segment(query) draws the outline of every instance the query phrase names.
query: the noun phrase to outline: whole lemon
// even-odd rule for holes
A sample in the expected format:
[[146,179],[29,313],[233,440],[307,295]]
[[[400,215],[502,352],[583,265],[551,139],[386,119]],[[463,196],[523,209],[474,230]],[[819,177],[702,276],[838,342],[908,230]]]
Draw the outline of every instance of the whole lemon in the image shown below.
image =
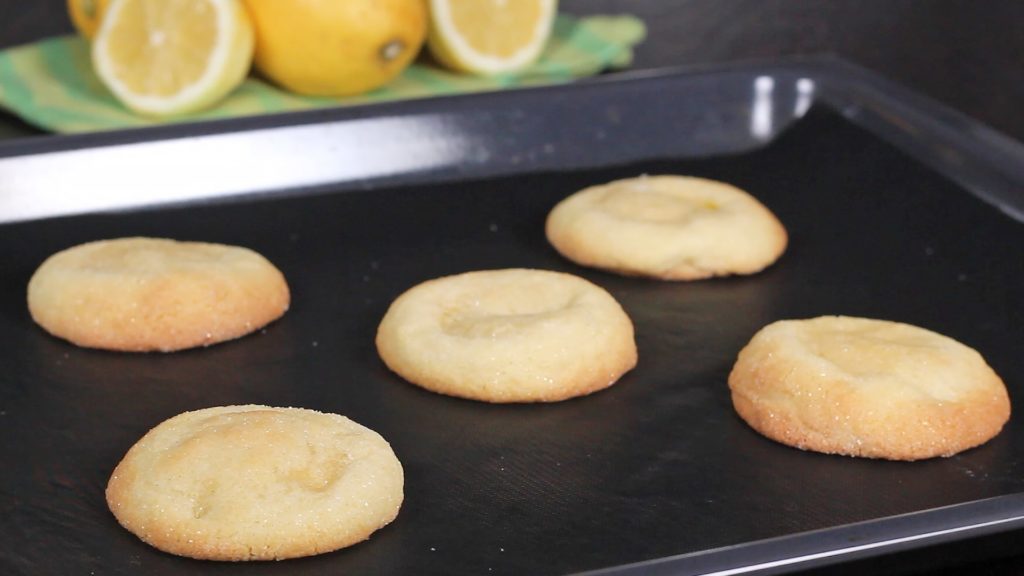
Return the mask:
[[362,93],[385,84],[396,76],[412,61],[424,43],[427,29],[428,14],[425,0],[244,0],[254,23],[256,38],[254,63],[257,70],[277,84],[293,92],[310,95],[339,96]]
[[67,9],[71,20],[76,30],[86,38],[91,39],[95,34],[98,29],[101,18],[111,0],[67,0]]

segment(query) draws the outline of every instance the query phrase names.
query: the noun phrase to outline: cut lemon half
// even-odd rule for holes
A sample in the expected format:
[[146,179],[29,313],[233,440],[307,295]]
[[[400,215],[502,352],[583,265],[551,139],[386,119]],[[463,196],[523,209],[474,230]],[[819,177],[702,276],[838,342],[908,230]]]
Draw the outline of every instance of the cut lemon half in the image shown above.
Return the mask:
[[557,0],[430,0],[431,23],[427,43],[431,54],[444,65],[458,71],[481,74],[494,74],[515,70],[531,64],[538,58],[550,35],[557,8]]
[[188,113],[210,106],[225,96],[244,79],[252,62],[254,39],[252,24],[239,0],[111,0],[93,43],[92,59],[96,73],[119,100],[132,110],[147,115],[162,116]]

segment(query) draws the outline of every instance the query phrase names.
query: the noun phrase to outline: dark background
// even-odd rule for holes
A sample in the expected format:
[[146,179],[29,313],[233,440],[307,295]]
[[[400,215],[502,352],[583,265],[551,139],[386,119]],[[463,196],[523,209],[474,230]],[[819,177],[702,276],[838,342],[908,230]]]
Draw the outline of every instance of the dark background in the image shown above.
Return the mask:
[[[637,50],[633,69],[698,65],[799,55],[834,54],[871,69],[957,109],[1017,139],[1024,140],[1024,116],[1018,109],[1024,98],[1024,0],[560,0],[563,11],[579,14],[631,12],[647,21],[648,40]],[[62,0],[0,0],[0,49],[72,30]],[[0,137],[38,133],[0,112]]]
[[[873,70],[972,117],[1018,140],[1024,140],[1024,117],[1019,108],[1024,99],[1024,0],[561,0],[562,10],[577,14],[630,12],[646,20],[649,38],[637,49],[633,69],[697,66],[745,60],[768,60],[782,56],[833,54]],[[1020,557],[1024,535],[1017,532],[889,558],[885,563],[860,563],[840,568],[837,572],[853,574],[902,572],[950,575],[964,573],[987,575],[1024,574],[1024,557]],[[0,49],[71,31],[62,0],[0,0]],[[0,138],[39,135],[38,131],[0,111]],[[979,557],[995,557],[991,561],[978,562]]]

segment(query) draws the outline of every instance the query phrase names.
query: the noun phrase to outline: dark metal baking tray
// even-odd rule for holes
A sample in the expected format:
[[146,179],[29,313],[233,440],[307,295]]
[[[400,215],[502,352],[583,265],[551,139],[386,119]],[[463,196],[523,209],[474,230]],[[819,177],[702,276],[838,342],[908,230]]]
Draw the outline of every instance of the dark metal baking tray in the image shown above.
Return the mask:
[[[1016,416],[991,443],[950,458],[901,463],[819,455],[785,447],[756,435],[732,412],[725,380],[737,352],[758,328],[776,319],[845,313],[914,323],[957,338],[982,352],[1018,398],[1024,381],[1024,298],[1023,154],[1019,144],[858,69],[833,61],[806,61],[606,78],[568,86],[77,137],[40,138],[0,145],[0,247],[5,254],[0,289],[0,572],[7,574],[359,573],[420,574],[558,574],[588,571],[617,574],[780,573],[1024,527],[1024,427]],[[106,479],[121,456],[148,428],[181,411],[240,402],[300,406],[341,413],[378,431],[391,442],[406,469],[406,501],[397,520],[364,543],[332,554],[280,563],[224,564],[178,558],[152,549],[118,526],[102,500]],[[403,382],[379,362],[372,343],[376,325],[392,298],[422,280],[469,269],[532,267],[572,272],[605,286],[635,321],[641,363],[614,387],[588,397],[549,405],[489,405],[435,395]],[[47,255],[80,242],[131,234],[245,244],[281,267],[293,289],[293,306],[284,318],[252,336],[214,347],[172,354],[121,354],[81,349],[46,335],[27,316],[24,286]],[[560,258],[543,240],[543,217],[558,200],[586,185],[644,173],[682,173],[722,179],[747,189],[774,210],[790,230],[791,248],[776,265],[755,276],[676,284],[626,278],[578,267]]]

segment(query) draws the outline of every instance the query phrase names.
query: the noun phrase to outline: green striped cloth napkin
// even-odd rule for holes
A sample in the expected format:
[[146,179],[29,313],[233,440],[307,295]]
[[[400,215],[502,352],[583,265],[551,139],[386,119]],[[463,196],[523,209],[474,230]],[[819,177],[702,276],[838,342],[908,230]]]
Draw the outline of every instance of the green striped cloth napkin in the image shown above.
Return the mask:
[[194,121],[450,94],[496,90],[504,88],[559,83],[630,65],[633,49],[645,36],[645,26],[633,16],[597,16],[574,18],[560,13],[555,22],[552,37],[538,62],[524,70],[492,77],[467,76],[446,71],[422,59],[405,70],[402,75],[385,87],[356,97],[332,98],[298,96],[279,89],[258,78],[250,77],[217,106],[199,113],[167,119],[155,119],[139,116],[124,108],[106,89],[92,71],[88,43],[76,36],[55,37],[31,44],[0,51],[0,106],[33,125],[49,131],[69,133],[119,129],[171,122]]

